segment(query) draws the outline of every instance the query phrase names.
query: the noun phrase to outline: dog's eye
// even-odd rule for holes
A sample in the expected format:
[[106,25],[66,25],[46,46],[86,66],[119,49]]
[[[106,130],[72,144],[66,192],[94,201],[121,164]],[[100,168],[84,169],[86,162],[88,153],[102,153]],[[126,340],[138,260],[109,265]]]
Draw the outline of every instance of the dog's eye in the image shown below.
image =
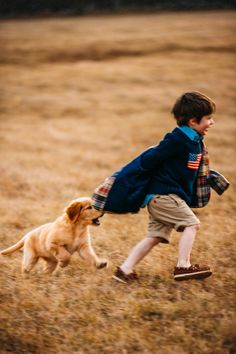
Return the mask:
[[92,209],[92,206],[90,206],[85,209]]

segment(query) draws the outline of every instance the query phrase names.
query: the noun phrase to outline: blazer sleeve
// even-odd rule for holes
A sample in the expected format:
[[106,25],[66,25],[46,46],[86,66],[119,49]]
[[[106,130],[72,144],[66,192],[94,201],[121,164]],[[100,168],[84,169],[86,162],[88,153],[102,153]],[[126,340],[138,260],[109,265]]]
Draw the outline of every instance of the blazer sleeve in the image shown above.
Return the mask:
[[141,165],[143,169],[147,170],[151,170],[157,167],[170,158],[174,158],[174,157],[179,155],[180,151],[180,146],[179,142],[175,139],[173,137],[171,133],[168,133],[160,143],[159,145],[150,148],[145,152],[143,154],[141,158]]
[[222,195],[228,188],[230,184],[228,180],[221,174],[217,171],[210,169],[210,171],[208,179],[210,186],[210,187],[216,191],[218,195]]

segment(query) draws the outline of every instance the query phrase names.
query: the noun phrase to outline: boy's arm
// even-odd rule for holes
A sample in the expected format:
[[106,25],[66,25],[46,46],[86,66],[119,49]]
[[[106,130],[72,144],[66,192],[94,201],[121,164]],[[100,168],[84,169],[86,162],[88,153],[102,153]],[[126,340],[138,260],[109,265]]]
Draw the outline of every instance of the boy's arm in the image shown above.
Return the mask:
[[157,167],[165,161],[178,155],[179,155],[180,151],[180,145],[181,145],[177,140],[173,138],[171,133],[168,133],[165,137],[160,143],[160,144],[147,150],[148,151],[144,152],[141,158],[141,165],[143,169],[149,170]]
[[217,171],[210,169],[208,180],[211,187],[213,189],[217,192],[218,195],[222,195],[228,188],[230,184],[228,180],[221,174]]

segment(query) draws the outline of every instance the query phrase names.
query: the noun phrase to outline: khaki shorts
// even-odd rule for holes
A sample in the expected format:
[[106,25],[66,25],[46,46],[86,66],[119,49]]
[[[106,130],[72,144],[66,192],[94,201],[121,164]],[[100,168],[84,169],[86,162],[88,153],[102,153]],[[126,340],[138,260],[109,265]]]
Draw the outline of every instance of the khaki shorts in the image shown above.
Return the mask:
[[186,228],[184,227],[200,224],[200,222],[193,212],[183,199],[173,193],[168,195],[155,195],[148,204],[149,218],[148,230],[147,237],[156,237],[160,238],[162,243],[169,243],[171,232],[174,229],[180,232]]

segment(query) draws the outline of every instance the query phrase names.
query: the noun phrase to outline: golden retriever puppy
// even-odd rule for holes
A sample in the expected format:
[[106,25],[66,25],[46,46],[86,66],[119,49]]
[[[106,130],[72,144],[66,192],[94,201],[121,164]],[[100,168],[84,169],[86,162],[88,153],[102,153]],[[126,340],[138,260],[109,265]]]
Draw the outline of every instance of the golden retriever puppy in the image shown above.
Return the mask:
[[92,247],[88,227],[90,225],[99,225],[99,219],[102,215],[102,213],[93,208],[91,204],[91,199],[87,197],[75,199],[66,207],[63,215],[59,217],[53,222],[45,224],[29,232],[19,241],[14,245],[0,252],[0,254],[5,255],[9,254],[23,247],[24,247],[23,253],[22,270],[25,273],[30,272],[41,257],[45,261],[44,272],[51,273],[58,267],[64,267],[68,265],[72,254],[77,251],[83,259],[99,268],[107,267],[108,261],[104,259],[100,259],[96,254]]

